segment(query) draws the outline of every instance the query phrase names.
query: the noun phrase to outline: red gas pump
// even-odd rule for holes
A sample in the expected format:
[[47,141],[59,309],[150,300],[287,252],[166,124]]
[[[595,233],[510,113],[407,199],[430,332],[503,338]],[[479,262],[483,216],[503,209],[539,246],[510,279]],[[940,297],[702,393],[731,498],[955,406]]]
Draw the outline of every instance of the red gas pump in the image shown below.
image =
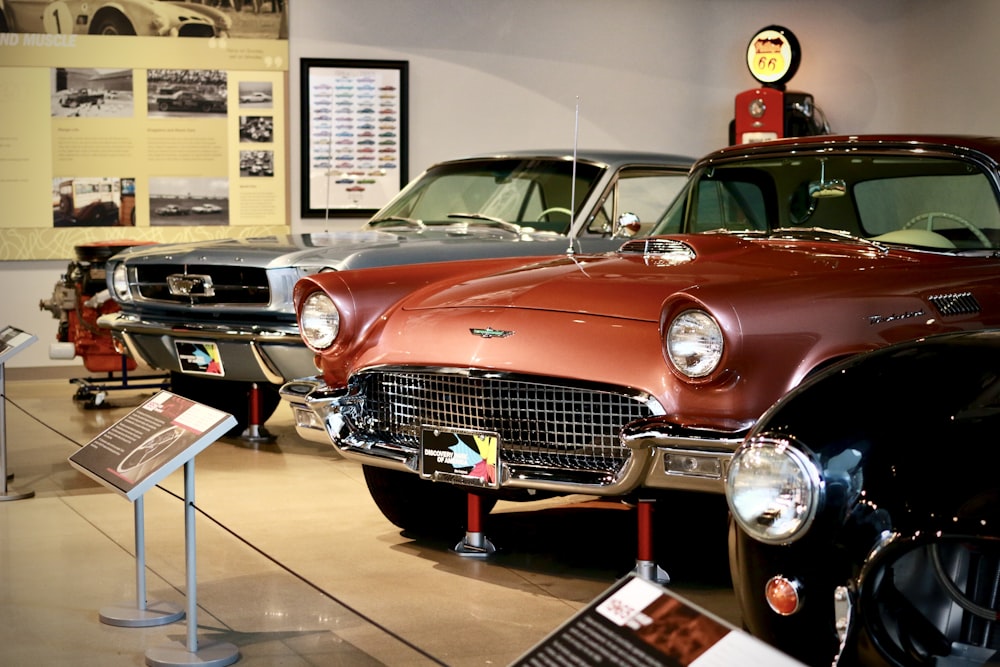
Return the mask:
[[747,64],[751,73],[762,86],[737,93],[735,101],[735,115],[730,127],[729,144],[741,144],[772,140],[777,138],[828,134],[830,129],[820,109],[814,105],[812,94],[786,91],[785,85],[797,71],[801,57],[798,39],[785,27],[772,25],[758,31],[750,41],[747,51]]

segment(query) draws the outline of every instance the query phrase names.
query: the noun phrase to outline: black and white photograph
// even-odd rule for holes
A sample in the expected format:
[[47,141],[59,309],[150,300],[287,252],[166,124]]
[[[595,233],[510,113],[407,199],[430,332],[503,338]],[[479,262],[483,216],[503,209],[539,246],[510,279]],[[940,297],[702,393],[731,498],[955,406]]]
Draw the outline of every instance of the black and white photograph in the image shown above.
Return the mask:
[[113,118],[132,117],[134,113],[133,98],[133,74],[132,69],[70,68],[52,68],[52,92],[51,115],[55,117],[96,117]]
[[239,82],[238,87],[239,106],[242,108],[248,108],[269,109],[273,107],[273,83],[264,81]]
[[211,177],[152,177],[149,184],[150,200],[150,226],[223,226],[229,224],[229,182],[227,178]]
[[150,117],[218,117],[226,115],[228,108],[227,71],[219,70],[149,69],[147,75],[147,109]]
[[239,122],[240,142],[270,143],[273,142],[274,125],[274,118],[271,116],[241,116]]
[[222,38],[227,37],[261,39],[287,39],[287,0],[201,0],[197,2],[164,2],[160,0],[64,0],[57,2],[42,0],[22,0],[14,2],[5,2],[0,17],[4,32],[36,34],[121,36]]
[[240,150],[240,177],[274,177],[274,150]]

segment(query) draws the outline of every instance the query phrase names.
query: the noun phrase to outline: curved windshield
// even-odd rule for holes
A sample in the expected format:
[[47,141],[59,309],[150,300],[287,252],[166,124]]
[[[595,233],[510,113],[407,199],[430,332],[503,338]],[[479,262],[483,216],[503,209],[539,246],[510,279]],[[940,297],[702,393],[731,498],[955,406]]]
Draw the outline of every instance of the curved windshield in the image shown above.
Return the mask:
[[568,233],[572,215],[571,208],[577,210],[601,177],[604,169],[589,163],[577,162],[574,192],[573,162],[569,160],[504,158],[500,159],[462,161],[434,167],[410,185],[371,221],[377,225],[383,220],[416,225],[467,223],[488,224],[513,223],[540,230]]
[[942,250],[993,249],[1000,247],[1000,209],[990,180],[975,164],[961,160],[887,153],[883,155],[831,154],[743,161],[705,168],[693,175],[686,189],[657,224],[654,234],[705,232],[722,230],[768,232],[791,228],[817,228],[837,231],[868,240]]

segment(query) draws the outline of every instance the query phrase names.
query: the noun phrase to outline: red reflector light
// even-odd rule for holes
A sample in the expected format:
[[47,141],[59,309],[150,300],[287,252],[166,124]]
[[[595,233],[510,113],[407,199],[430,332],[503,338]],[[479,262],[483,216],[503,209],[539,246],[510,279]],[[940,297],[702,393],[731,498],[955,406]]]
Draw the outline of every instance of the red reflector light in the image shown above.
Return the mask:
[[780,576],[774,576],[767,582],[764,593],[766,601],[773,611],[784,616],[794,614],[799,610],[801,602],[800,595],[800,585],[796,582]]

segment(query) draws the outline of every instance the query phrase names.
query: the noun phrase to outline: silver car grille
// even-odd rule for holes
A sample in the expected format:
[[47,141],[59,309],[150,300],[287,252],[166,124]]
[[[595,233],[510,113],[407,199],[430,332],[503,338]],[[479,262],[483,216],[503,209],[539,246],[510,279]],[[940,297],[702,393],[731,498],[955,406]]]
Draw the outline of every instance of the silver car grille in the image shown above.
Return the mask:
[[[266,270],[261,268],[240,266],[161,264],[138,264],[130,274],[130,289],[142,300],[191,305],[268,305],[272,299]],[[190,275],[210,278],[212,287],[210,294],[183,295],[171,293],[168,278],[179,275]]]
[[630,450],[620,443],[619,430],[627,423],[652,415],[657,405],[648,395],[613,387],[573,386],[542,379],[459,372],[419,372],[378,369],[354,376],[352,383],[360,396],[356,435],[416,453],[419,448],[421,426],[429,425],[446,429],[493,432],[500,435],[500,460],[509,465],[516,465],[539,471],[581,471],[614,475],[629,461]]

